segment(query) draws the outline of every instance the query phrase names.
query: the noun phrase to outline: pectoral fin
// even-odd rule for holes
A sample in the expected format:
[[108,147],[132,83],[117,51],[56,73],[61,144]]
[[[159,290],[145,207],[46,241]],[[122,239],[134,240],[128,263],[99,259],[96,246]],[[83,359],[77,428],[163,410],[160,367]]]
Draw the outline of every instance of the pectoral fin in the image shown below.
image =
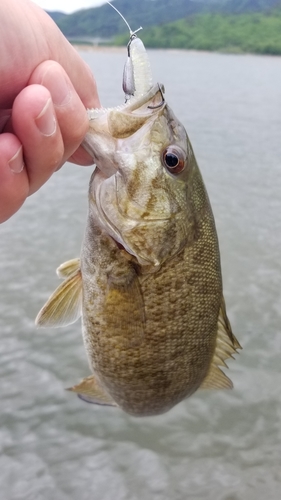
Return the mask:
[[76,258],[65,262],[58,267],[56,271],[58,277],[64,279],[69,277],[73,274],[80,270],[80,258]]
[[69,277],[57,288],[37,315],[35,322],[37,326],[44,327],[59,327],[68,325],[75,322],[81,315],[82,309],[82,282],[80,269]]
[[237,352],[237,349],[242,349],[238,341],[232,332],[230,323],[227,317],[224,299],[223,297],[219,314],[217,334],[215,352],[208,372],[200,387],[202,389],[223,389],[227,388],[230,389],[234,386],[231,381],[222,371],[218,366],[223,366],[227,368],[227,365],[224,360],[232,356],[233,359],[233,354]]
[[93,375],[90,376],[83,379],[79,384],[67,389],[67,390],[72,391],[77,393],[79,398],[89,403],[107,406],[118,406],[111,397],[106,392],[100,385],[99,383]]

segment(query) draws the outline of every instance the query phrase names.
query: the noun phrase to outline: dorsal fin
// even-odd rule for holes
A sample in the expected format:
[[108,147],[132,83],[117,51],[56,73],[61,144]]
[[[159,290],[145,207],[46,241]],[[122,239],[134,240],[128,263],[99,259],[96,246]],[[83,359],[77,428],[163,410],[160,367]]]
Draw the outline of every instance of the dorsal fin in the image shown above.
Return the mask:
[[217,366],[223,366],[227,367],[225,360],[231,357],[233,358],[233,354],[237,352],[237,349],[242,349],[238,341],[232,332],[231,326],[226,313],[224,298],[222,298],[222,301],[218,319],[218,326],[215,350],[209,370],[203,382],[200,387],[202,389],[207,389],[212,388],[216,389],[223,388],[232,388],[233,386],[231,380]]
[[233,385],[231,381],[222,371],[222,370],[212,363],[211,365],[208,373],[200,387],[200,389],[229,389],[233,388]]

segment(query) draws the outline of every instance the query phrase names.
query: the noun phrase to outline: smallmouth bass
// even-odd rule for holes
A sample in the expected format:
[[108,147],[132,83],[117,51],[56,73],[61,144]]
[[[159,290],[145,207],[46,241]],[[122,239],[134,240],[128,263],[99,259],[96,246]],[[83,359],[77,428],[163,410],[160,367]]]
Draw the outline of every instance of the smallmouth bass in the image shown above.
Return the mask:
[[240,346],[233,334],[226,313],[223,296],[219,249],[214,219],[206,190],[186,131],[166,102],[162,85],[153,85],[146,53],[140,40],[133,33],[129,42],[128,61],[124,85],[127,101],[125,105],[109,110],[89,110],[90,126],[84,145],[91,154],[97,167],[90,180],[88,220],[80,257],[61,265],[56,272],[64,280],[39,313],[36,321],[39,326],[65,326],[82,317],[82,334],[92,374],[71,389],[83,399],[93,403],[116,406],[135,416],[156,415],[167,411],[200,388],[232,388],[232,383],[219,368]]

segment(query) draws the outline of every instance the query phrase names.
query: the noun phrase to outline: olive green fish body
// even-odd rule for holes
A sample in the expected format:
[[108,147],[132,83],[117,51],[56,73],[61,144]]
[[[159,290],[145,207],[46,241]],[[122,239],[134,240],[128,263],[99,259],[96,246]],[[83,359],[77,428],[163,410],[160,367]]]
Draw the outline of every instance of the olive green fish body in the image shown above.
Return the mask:
[[[122,208],[116,201],[116,178],[111,192],[112,183],[106,180],[100,172],[94,173],[90,186],[90,214],[81,256],[81,264],[83,287],[83,334],[90,365],[103,388],[122,409],[134,415],[146,415],[163,413],[196,390],[207,376],[215,353],[219,314],[222,303],[222,287],[218,244],[214,221],[208,197],[189,142],[181,124],[176,122],[153,152],[153,146],[146,153],[146,159],[157,154],[160,172],[155,168],[149,183],[156,185],[164,171],[165,182],[159,182],[159,189],[167,191],[161,202],[173,216],[169,220],[156,216],[160,194],[152,201],[156,187],[143,186],[149,196],[138,199],[137,190],[142,190],[139,178],[139,169],[150,178],[146,171],[149,166],[147,160],[141,161],[131,178],[125,178],[135,189],[126,187],[128,199],[122,198]],[[181,179],[175,179],[165,172],[159,157],[169,142],[180,144],[188,157],[186,171]],[[98,199],[102,194],[102,182],[106,182],[105,200],[108,206],[115,201],[114,214],[115,229],[124,224],[117,237],[123,236],[121,245],[109,234],[107,226],[99,223]],[[162,113],[168,130],[171,122],[171,110],[166,106]],[[159,127],[159,112],[155,124],[150,123],[149,138],[154,136]],[[137,219],[137,210],[140,214],[137,225],[131,224],[129,218],[132,213]],[[131,147],[135,151],[135,142],[126,145],[126,153],[129,159]],[[173,182],[179,183],[180,195],[176,196],[173,190]],[[130,206],[130,197],[139,202]],[[117,218],[118,210],[123,217]],[[141,255],[140,263],[136,255]],[[125,243],[129,251],[124,250]]]
[[[140,415],[163,413],[180,401],[194,392],[201,384],[206,375],[214,353],[217,333],[217,324],[221,300],[221,282],[216,238],[209,238],[207,251],[204,242],[204,232],[198,240],[195,247],[187,247],[171,260],[166,262],[157,273],[141,275],[141,269],[127,259],[124,250],[120,250],[114,242],[105,234],[96,230],[94,224],[90,228],[94,231],[88,242],[94,242],[95,251],[90,243],[88,249],[83,250],[82,269],[84,300],[83,313],[83,334],[91,368],[98,377],[102,385],[120,407],[129,413]],[[205,252],[207,258],[212,255],[208,274],[202,267],[202,257]],[[204,223],[212,228],[213,222],[209,214]]]

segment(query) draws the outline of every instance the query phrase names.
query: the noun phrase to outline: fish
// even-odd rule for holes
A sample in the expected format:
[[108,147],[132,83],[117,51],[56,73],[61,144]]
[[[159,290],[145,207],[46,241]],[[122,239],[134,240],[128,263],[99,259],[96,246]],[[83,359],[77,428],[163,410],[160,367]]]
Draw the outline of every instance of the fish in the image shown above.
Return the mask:
[[163,414],[200,389],[231,389],[233,384],[220,367],[226,367],[226,359],[232,357],[241,347],[233,333],[227,316],[223,292],[219,247],[215,223],[208,195],[186,130],[166,102],[164,85],[153,83],[147,52],[136,32],[131,32],[123,82],[127,102],[115,108],[89,110],[89,129],[83,145],[91,155],[96,166],[89,183],[89,203],[87,223],[80,257],[62,264],[56,272],[63,280],[39,313],[36,320],[38,326],[58,327],[67,326],[81,317],[83,339],[91,374],[69,389],[85,401],[96,404],[117,407],[129,414],[138,417]]

